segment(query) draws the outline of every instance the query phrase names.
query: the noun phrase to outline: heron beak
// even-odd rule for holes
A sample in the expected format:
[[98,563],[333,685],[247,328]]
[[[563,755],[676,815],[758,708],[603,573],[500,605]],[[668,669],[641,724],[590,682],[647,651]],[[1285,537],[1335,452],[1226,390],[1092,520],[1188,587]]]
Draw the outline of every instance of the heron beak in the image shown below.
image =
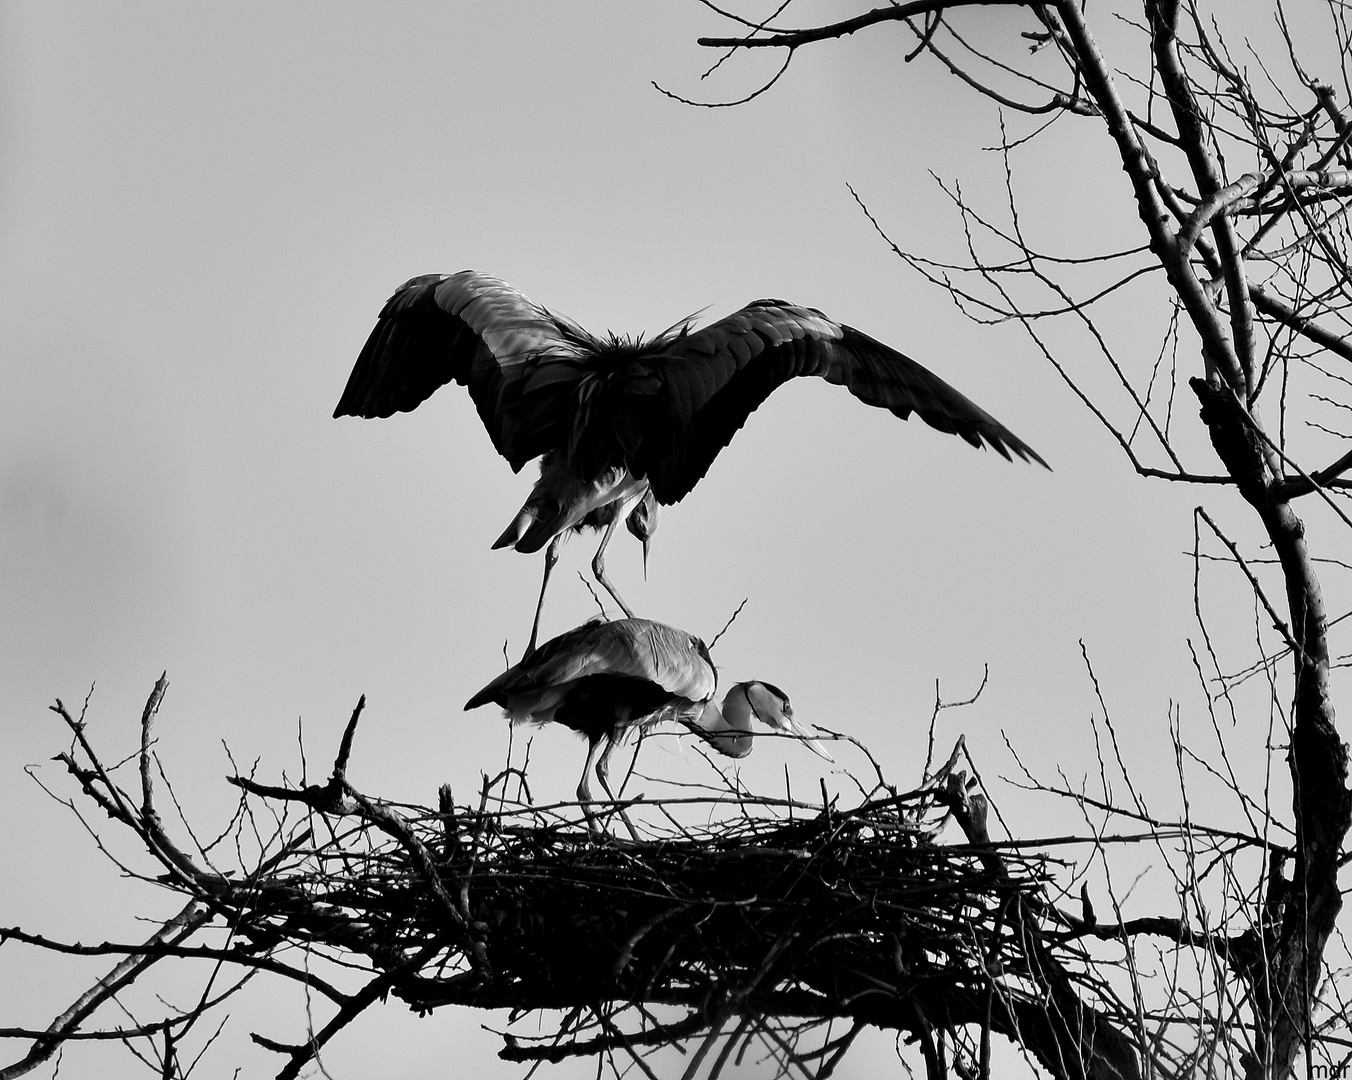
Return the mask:
[[786,716],[787,723],[797,737],[813,752],[827,761],[834,764],[836,759],[827,751],[820,741],[813,737],[811,732],[791,716]]
[[643,572],[645,583],[647,579],[647,571],[648,557],[650,545],[650,538],[646,536],[642,539]]

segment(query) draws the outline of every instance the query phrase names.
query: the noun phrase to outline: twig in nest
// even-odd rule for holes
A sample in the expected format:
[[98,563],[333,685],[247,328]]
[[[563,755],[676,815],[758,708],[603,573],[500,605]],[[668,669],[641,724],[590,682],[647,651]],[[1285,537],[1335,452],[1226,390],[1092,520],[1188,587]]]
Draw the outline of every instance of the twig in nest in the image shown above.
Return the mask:
[[724,626],[707,646],[711,650],[731,626],[742,610],[749,601],[749,597],[743,599]]
[[606,614],[604,605],[596,591],[589,580],[579,571],[578,575],[580,579],[589,591],[601,617],[605,618]]
[[227,777],[228,782],[251,794],[264,798],[300,802],[323,814],[347,815],[353,812],[356,805],[348,795],[350,788],[346,780],[346,771],[356,727],[366,703],[364,693],[359,699],[344,730],[330,779],[324,785],[308,785],[300,789],[263,784],[239,775]]

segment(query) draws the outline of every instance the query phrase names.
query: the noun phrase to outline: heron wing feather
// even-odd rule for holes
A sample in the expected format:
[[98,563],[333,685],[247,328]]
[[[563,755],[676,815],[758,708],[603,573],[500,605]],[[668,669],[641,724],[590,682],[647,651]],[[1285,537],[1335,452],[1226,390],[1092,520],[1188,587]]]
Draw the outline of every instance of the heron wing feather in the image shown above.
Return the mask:
[[688,494],[753,411],[781,384],[798,376],[816,376],[845,387],[866,404],[887,409],[904,420],[914,412],[936,429],[957,435],[975,446],[987,445],[1008,459],[1011,455],[1045,464],[1037,453],[985,411],[917,362],[851,327],[833,321],[817,310],[763,299],[703,329],[667,336],[646,359],[662,381],[660,393],[630,399],[642,419],[644,438],[630,465],[635,472],[647,476],[660,503],[671,504]]
[[471,698],[465,709],[471,709],[491,701],[502,701],[509,695],[533,692],[596,675],[620,675],[647,680],[678,696],[699,702],[712,696],[716,687],[716,673],[696,650],[691,635],[664,624],[639,618],[585,624],[546,642]]
[[498,278],[468,270],[453,275],[427,275],[407,281],[387,302],[355,364],[334,416],[385,417],[415,408],[440,387],[452,381],[466,386],[496,449],[517,469],[562,441],[565,431],[568,398],[582,374],[579,362],[587,336],[578,326],[540,307]]

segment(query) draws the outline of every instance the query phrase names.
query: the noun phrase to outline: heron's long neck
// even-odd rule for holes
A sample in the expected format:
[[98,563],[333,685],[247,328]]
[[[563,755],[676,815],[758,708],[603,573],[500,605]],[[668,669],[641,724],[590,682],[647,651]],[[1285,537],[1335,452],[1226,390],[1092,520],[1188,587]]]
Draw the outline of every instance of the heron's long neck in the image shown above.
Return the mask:
[[750,734],[752,710],[748,695],[740,683],[726,695],[721,706],[710,700],[705,706],[701,716],[691,724],[719,753],[729,757],[740,758],[750,753],[753,741]]

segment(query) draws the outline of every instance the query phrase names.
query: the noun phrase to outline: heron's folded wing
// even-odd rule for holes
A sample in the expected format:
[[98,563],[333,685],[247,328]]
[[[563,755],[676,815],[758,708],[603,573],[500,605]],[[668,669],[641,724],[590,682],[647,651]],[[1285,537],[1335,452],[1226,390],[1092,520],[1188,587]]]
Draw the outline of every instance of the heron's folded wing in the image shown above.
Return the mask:
[[914,412],[936,429],[958,435],[974,446],[988,445],[1007,459],[1011,454],[1046,465],[1038,454],[984,410],[915,361],[851,327],[833,321],[820,312],[774,300],[761,300],[703,329],[670,336],[635,369],[630,404],[635,428],[642,433],[633,451],[631,467],[647,476],[659,501],[668,505],[683,498],[705,474],[717,455],[769,394],[792,377],[817,376],[844,386],[866,404],[886,408],[904,420]]
[[514,693],[530,692],[596,675],[618,675],[649,681],[676,695],[698,702],[712,696],[716,687],[716,672],[701,655],[699,639],[673,627],[643,619],[625,619],[584,624],[548,641],[469,700],[467,710]]
[[604,624],[588,623],[568,631],[542,644],[516,664],[510,667],[469,699],[464,708],[468,711],[492,701],[502,701],[510,694],[533,691],[577,676],[558,677],[580,658],[587,656],[592,650],[591,641],[597,627]]

